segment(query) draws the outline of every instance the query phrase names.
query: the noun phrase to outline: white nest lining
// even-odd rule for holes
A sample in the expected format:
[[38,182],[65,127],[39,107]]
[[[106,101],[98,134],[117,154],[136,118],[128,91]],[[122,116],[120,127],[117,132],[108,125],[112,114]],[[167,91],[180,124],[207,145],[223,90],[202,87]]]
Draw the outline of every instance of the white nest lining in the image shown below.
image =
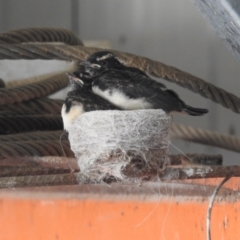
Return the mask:
[[161,110],[150,110],[118,111],[95,111],[84,113],[76,118],[68,129],[71,148],[75,154],[81,171],[89,177],[98,181],[103,179],[109,176],[113,176],[117,179],[124,179],[122,171],[126,165],[130,163],[133,158],[140,158],[147,162],[161,161],[168,164],[168,145],[169,133],[171,122],[171,117]]

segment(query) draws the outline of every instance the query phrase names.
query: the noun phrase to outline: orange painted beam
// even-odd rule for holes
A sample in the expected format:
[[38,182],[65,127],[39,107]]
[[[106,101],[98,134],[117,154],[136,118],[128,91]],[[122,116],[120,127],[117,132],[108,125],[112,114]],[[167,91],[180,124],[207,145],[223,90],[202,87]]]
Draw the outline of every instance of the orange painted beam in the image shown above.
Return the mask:
[[[199,240],[206,239],[206,215],[210,196],[213,189],[212,187],[206,186],[171,183],[159,183],[159,185],[149,186],[111,186],[113,187],[95,185],[85,186],[68,186],[60,187],[5,190],[1,190],[0,195],[0,240],[54,240],[74,240],[85,239],[112,240],[133,239],[144,240],[149,239],[154,240],[165,239],[169,240],[180,239],[190,239]],[[220,191],[213,208],[211,224],[212,232],[212,239],[223,239],[225,240],[240,239],[240,230],[239,225],[240,199],[236,193],[226,189]]]

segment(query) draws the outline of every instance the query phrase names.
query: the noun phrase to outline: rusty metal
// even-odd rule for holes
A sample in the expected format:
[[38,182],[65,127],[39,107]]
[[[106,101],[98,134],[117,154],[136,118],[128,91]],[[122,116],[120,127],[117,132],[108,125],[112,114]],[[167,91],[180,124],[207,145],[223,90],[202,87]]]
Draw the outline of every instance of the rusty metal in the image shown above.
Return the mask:
[[0,134],[10,134],[24,132],[32,131],[49,130],[59,130],[63,129],[63,125],[61,116],[53,115],[9,115],[9,113],[5,114],[4,116],[4,112],[0,112]]
[[29,176],[25,176],[7,177],[0,178],[0,188],[25,187],[47,186],[65,185],[69,185],[84,184],[91,183],[91,181],[85,176],[81,174],[73,173],[69,174],[57,174],[53,175],[49,174],[50,175]]
[[[240,98],[216,86],[190,74],[175,68],[147,58],[141,57],[127,53],[117,52],[119,51],[113,51],[129,66],[137,67],[147,73],[161,78],[177,84],[182,87],[186,88],[202,96],[222,105],[223,106],[230,109],[236,113],[240,113]],[[28,44],[21,45],[11,44],[0,44],[0,59],[49,59],[72,60],[81,61],[86,59],[90,54],[103,49],[95,48],[89,48],[81,46],[56,45],[38,44],[40,45]]]
[[70,148],[69,142],[65,140],[66,141],[61,141],[60,145],[60,141],[50,141],[46,140],[44,141],[40,140],[38,141],[26,141],[20,142],[22,141],[14,142],[5,142],[0,144],[0,157],[11,157],[9,156],[15,157],[20,156],[18,157],[29,156],[59,156],[74,157],[74,155]]
[[202,166],[196,165],[188,166],[168,166],[164,169],[160,168],[153,168],[145,163],[139,162],[131,162],[122,169],[122,174],[129,178],[134,178],[141,179],[147,181],[151,180],[156,182],[156,179],[161,179],[162,181],[171,180],[189,179],[212,178],[216,178],[229,176],[230,177],[236,177],[240,176],[240,166]]
[[[146,181],[150,179],[160,179],[161,181],[165,181],[185,179],[215,178],[218,177],[240,177],[240,166],[230,166],[226,167],[218,166],[210,167],[186,167],[182,168],[176,167],[166,167],[165,171],[159,172],[146,172],[141,175],[139,180]],[[83,173],[79,172],[80,173],[62,174],[50,175],[28,176],[4,177],[0,178],[0,188],[21,187],[46,186],[65,185],[87,184],[91,184],[102,183],[92,179],[87,176]],[[112,179],[109,180],[108,183],[112,181]],[[107,178],[105,181],[107,182]]]
[[222,155],[215,155],[203,154],[199,154],[193,153],[195,154],[190,154],[186,153],[186,154],[171,155],[169,156],[170,160],[170,165],[180,165],[184,166],[189,165],[222,165],[222,160],[223,162]]
[[218,133],[207,130],[205,130],[188,126],[177,124],[172,124],[170,135],[171,138],[184,140],[187,141],[218,147],[229,150],[237,152],[240,152],[240,138],[234,136],[223,134]]
[[0,160],[0,177],[16,176],[33,175],[58,174],[77,172],[79,171],[79,168],[77,164],[77,160],[75,158],[57,157],[56,156],[52,157],[48,156],[49,157],[1,157]]
[[30,132],[14,134],[2,135],[0,135],[0,144],[2,144],[4,142],[28,141],[38,141],[42,140],[43,141],[47,140],[49,141],[53,140],[55,141],[59,140],[60,142],[60,137],[62,141],[67,141],[68,139],[68,133],[64,131],[60,130],[57,131],[44,131]]
[[[18,157],[14,156],[0,157],[0,166],[1,170],[0,173],[0,177],[11,176],[30,175],[54,174],[51,169],[56,168],[60,171],[55,173],[60,173],[62,167],[64,172],[67,168],[70,173],[71,168],[75,171],[79,171],[79,167],[78,167],[76,158],[63,157],[51,156],[44,157],[30,156]],[[183,165],[189,164],[189,161],[193,162],[201,159],[201,153],[197,156],[192,155],[193,161],[186,159],[187,156],[181,155],[170,155],[171,165]],[[210,159],[209,162],[213,159],[218,159],[219,156],[212,155],[204,157]],[[42,171],[41,168],[45,168]],[[191,156],[190,153],[188,156]]]
[[[158,173],[158,177],[162,180],[171,180],[190,179],[211,178],[219,178],[228,176],[231,177],[240,177],[240,166],[202,166],[200,167],[175,167],[168,167],[163,171]],[[152,172],[149,176],[153,177],[156,173]],[[148,176],[149,175],[147,173],[146,176]]]
[[73,32],[66,29],[50,28],[28,28],[24,29],[21,29],[13,30],[2,33],[1,32],[0,39],[0,44],[16,44],[30,42],[62,42],[71,45],[83,45],[83,43]]
[[6,88],[0,89],[0,105],[4,105],[22,102],[25,101],[46,96],[59,90],[66,87],[68,85],[69,81],[68,77],[64,74],[60,74],[52,77],[47,78],[44,80],[34,83],[16,87],[12,88]]
[[30,101],[25,101],[18,103],[5,105],[1,106],[0,110],[0,114],[1,116],[1,112],[5,111],[6,112],[13,112],[16,114],[27,115],[29,114],[34,115],[49,114],[53,114],[60,115],[61,113],[61,109],[64,101],[62,100],[54,99],[50,99],[45,97],[45,98],[34,99]]
[[[1,181],[1,177],[5,177],[22,176],[30,176],[37,175],[56,174],[60,174],[71,173],[72,171],[70,168],[66,169],[61,168],[57,168],[57,166],[54,168],[47,168],[36,166],[26,167],[28,166],[22,167],[11,167],[3,166],[5,167],[1,167],[0,177],[0,181]],[[14,175],[11,174],[14,172]],[[74,172],[76,172],[75,169]]]

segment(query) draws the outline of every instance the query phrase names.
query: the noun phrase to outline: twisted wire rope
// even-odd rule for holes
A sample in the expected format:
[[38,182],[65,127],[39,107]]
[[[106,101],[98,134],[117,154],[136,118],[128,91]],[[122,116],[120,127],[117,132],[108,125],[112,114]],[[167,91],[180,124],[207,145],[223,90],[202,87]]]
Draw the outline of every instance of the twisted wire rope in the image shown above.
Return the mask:
[[[202,144],[206,145],[210,145],[215,147],[219,147],[225,149],[233,151],[240,152],[240,138],[234,136],[223,134],[218,133],[210,131],[183,125],[179,124],[172,124],[170,135],[171,139],[179,139],[183,140]],[[62,140],[67,140],[68,136],[67,132],[60,130],[58,131],[47,131],[31,132],[14,134],[4,135],[0,136],[0,142],[16,141],[43,140],[59,140],[61,135]]]
[[11,88],[4,88],[0,89],[0,105],[4,105],[16,103],[25,101],[46,96],[55,92],[68,86],[69,80],[66,74],[59,74],[52,76],[38,82],[15,87]]
[[70,146],[69,142],[65,140],[61,142],[61,146],[59,142],[60,141],[48,140],[38,140],[38,141],[8,142],[1,142],[0,147],[0,157],[7,157],[11,156],[13,157],[34,156],[51,156],[74,157],[74,155],[70,148]]
[[10,134],[23,132],[45,130],[61,130],[63,129],[63,125],[61,116],[53,115],[14,115],[7,113],[6,115],[4,114],[0,114],[0,134]]
[[0,114],[1,116],[1,112],[5,111],[14,112],[17,114],[23,114],[27,115],[29,114],[34,115],[39,114],[53,114],[60,115],[62,106],[64,101],[62,100],[54,99],[50,99],[45,97],[43,98],[34,99],[30,101],[25,101],[13,104],[10,104],[1,106],[0,110]]
[[59,131],[42,131],[30,132],[14,134],[2,135],[0,135],[0,143],[5,142],[28,141],[38,141],[43,140],[41,141],[48,140],[53,140],[55,141],[60,140],[60,136],[62,141],[67,141],[68,139],[68,133],[61,130],[57,130]]
[[20,29],[8,31],[0,34],[0,44],[6,44],[4,43],[12,44],[16,44],[28,42],[60,42],[65,43],[71,45],[83,45],[83,42],[71,31],[66,29],[54,28],[28,28],[24,29]]
[[[82,61],[86,59],[90,54],[103,49],[83,47],[81,40],[75,38],[70,31],[55,29],[19,29],[21,30],[11,31],[0,35],[0,59],[52,59]],[[175,83],[217,103],[237,113],[240,113],[240,99],[236,96],[199,78],[178,69],[150,59],[122,52],[113,51],[123,61],[129,66],[137,67],[149,74]],[[40,135],[39,140],[35,140],[32,136],[28,135],[29,139],[22,136],[12,136],[16,142],[9,141],[1,142],[0,147],[0,153],[3,156],[60,156],[74,156],[65,137],[62,142],[62,146],[54,139],[59,137],[60,131],[50,137],[46,132]],[[14,103],[18,103],[41,97],[46,96],[68,85],[68,79],[66,75],[61,74],[36,83],[27,84],[23,86],[10,88],[8,92],[6,89],[0,89],[0,105],[4,106],[8,104],[8,106],[19,105]],[[171,136],[177,138],[210,145],[217,146],[239,152],[239,139],[235,137],[211,132],[206,130],[196,129],[186,126],[181,126],[173,125]],[[29,129],[25,129],[21,123],[21,117],[29,127],[34,117],[3,115],[0,110],[0,128],[4,129],[1,123],[5,124],[3,120],[10,122],[10,131],[16,132],[16,121],[23,130],[29,131]],[[237,169],[231,168],[221,169],[216,168],[212,174],[206,173],[208,177],[221,176],[225,173],[239,175]],[[57,42],[57,41],[79,46],[71,46],[63,44],[59,45],[45,44],[32,44],[26,42]],[[186,178],[187,173],[180,169],[175,169],[179,178]],[[162,177],[172,174],[172,168],[171,173],[167,171],[160,177]],[[199,177],[197,169],[192,178]],[[60,125],[56,129],[62,129],[62,120]],[[76,181],[70,176],[70,182]],[[35,115],[35,119],[43,117]],[[54,118],[51,116],[45,116],[45,118]],[[59,124],[59,116],[57,116],[57,121]],[[40,125],[44,125],[40,120]],[[25,142],[20,140],[25,138]],[[37,129],[33,127],[32,131]],[[49,129],[54,130],[51,126]],[[46,130],[44,126],[42,130]],[[69,175],[66,175],[68,180]]]
[[[20,79],[14,80],[13,80],[6,82],[6,87],[8,88],[15,87],[19,86],[33,83],[41,81],[46,79],[47,78],[53,77],[58,74],[64,74],[67,72],[65,71],[59,71],[57,72],[56,72],[40,75],[27,78]],[[68,70],[71,71],[71,70],[72,69]]]
[[[202,96],[222,105],[223,106],[230,109],[236,113],[240,113],[240,98],[216,86],[190,74],[173,67],[164,64],[147,58],[137,56],[132,54],[113,51],[118,55],[120,59],[130,66],[137,67],[141,69],[147,73],[166,80],[170,81],[201,95]],[[86,59],[92,53],[101,50],[98,48],[89,48],[82,46],[55,45],[43,44],[38,45],[28,44],[20,45],[12,44],[0,44],[0,59],[49,59],[70,60],[81,61]]]
[[204,130],[199,128],[196,128],[179,124],[172,124],[171,132],[170,133],[170,137],[175,139],[179,139],[187,141],[209,145],[237,152],[240,152],[240,138],[238,137],[233,136],[224,134],[216,133],[208,130]]

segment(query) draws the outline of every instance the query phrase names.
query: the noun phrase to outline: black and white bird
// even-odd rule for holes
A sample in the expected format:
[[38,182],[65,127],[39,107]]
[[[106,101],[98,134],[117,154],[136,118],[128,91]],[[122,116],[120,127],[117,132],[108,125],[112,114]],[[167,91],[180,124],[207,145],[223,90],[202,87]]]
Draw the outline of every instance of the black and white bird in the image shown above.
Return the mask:
[[78,77],[73,74],[66,74],[68,75],[70,83],[70,89],[67,95],[67,97],[63,105],[61,113],[65,130],[68,130],[75,118],[84,113],[85,112],[100,110],[118,110],[118,108],[109,102],[102,98],[92,92],[91,87],[90,85],[86,84]]
[[92,91],[95,94],[99,96],[121,109],[127,110],[146,109],[161,109],[167,113],[176,112],[180,112],[195,116],[200,116],[205,114],[209,111],[206,109],[195,108],[185,104],[174,91],[167,89],[165,85],[156,81],[139,69],[132,67],[128,67],[121,63],[114,53],[107,51],[101,51],[93,54],[84,62],[80,64],[85,66],[85,73],[81,72],[77,72],[74,74],[80,74],[84,83],[91,85]]

